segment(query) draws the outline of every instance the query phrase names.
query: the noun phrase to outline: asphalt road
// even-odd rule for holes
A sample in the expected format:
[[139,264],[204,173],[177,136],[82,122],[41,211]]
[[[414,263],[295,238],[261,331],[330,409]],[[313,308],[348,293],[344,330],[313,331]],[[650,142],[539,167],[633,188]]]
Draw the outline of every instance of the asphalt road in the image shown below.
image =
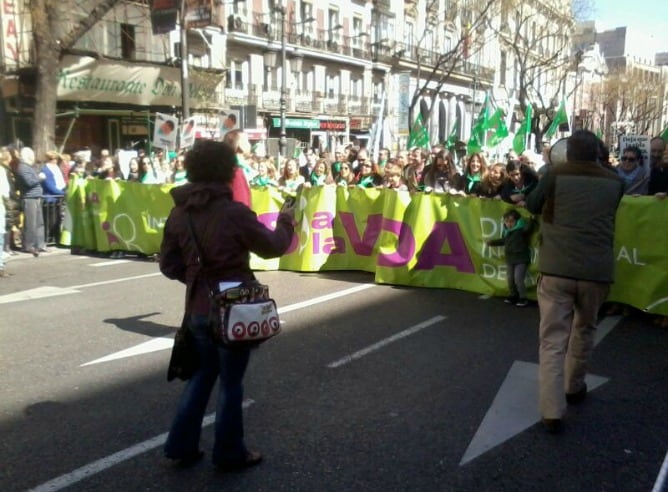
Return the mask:
[[[169,491],[239,490],[244,491],[648,491],[662,483],[659,475],[668,449],[667,403],[668,333],[642,316],[604,319],[588,382],[593,389],[584,404],[570,409],[564,435],[547,435],[539,425],[536,407],[537,307],[517,308],[468,292],[375,285],[371,274],[356,272],[313,274],[262,271],[258,277],[269,285],[282,310],[283,333],[253,353],[245,382],[247,444],[266,455],[263,464],[244,473],[221,474],[206,460],[189,470],[176,469],[162,457],[161,447],[183,383],[165,381],[169,347],[183,308],[183,287],[160,276],[155,262],[71,255],[61,250],[34,258],[22,255],[7,262],[13,277],[0,280],[0,490]],[[210,459],[213,428],[206,424],[200,445]]]

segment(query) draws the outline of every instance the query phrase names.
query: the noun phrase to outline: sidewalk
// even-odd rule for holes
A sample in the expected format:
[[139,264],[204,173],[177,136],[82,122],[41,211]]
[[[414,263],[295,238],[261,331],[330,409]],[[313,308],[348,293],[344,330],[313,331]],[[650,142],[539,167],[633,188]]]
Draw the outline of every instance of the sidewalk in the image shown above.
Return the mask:
[[[10,256],[4,256],[4,261],[5,265],[18,261],[30,258],[31,260],[35,257],[30,253],[21,251],[17,251],[13,250]],[[48,252],[40,252],[40,256],[55,256],[70,253],[70,247],[58,247],[52,246],[48,248]],[[5,255],[7,253],[2,253]]]

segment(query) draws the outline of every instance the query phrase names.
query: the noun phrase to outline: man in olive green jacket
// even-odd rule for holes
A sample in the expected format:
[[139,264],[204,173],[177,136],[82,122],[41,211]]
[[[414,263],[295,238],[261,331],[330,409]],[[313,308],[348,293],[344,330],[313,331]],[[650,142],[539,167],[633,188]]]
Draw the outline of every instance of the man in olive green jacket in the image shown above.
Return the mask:
[[583,130],[574,133],[567,141],[567,162],[553,167],[540,181],[536,189],[527,197],[526,206],[530,212],[542,215],[538,265],[541,276],[538,282],[538,301],[540,310],[539,345],[539,406],[543,424],[549,432],[560,432],[567,403],[574,404],[581,402],[587,394],[585,379],[588,363],[593,350],[598,311],[606,298],[614,276],[614,224],[617,207],[623,195],[623,182],[613,173],[598,164],[599,139],[591,132]]

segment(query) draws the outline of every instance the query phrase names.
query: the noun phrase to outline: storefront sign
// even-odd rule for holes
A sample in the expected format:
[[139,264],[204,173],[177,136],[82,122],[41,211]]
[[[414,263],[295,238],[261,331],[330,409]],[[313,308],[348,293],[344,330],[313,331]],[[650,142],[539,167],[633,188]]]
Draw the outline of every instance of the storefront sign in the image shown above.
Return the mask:
[[358,118],[350,118],[350,130],[364,131],[368,131],[368,130],[371,125],[371,118],[367,117],[362,117]]
[[346,121],[336,120],[320,120],[319,129],[329,131],[346,131]]
[[[308,119],[286,118],[285,121],[285,127],[292,129],[320,129],[320,121],[316,120]],[[276,128],[280,128],[281,124],[281,119],[273,117],[272,120],[272,127]]]
[[27,65],[29,61],[29,49],[27,49],[31,44],[31,31],[27,17],[19,14],[27,10],[23,0],[3,0],[0,9],[0,18],[2,26],[2,61],[5,71],[14,70]]
[[[99,61],[91,57],[65,56],[60,64],[57,91],[58,99],[70,101],[88,101],[122,103],[146,106],[181,106],[180,70],[173,67],[164,67],[145,64]],[[200,101],[215,105],[219,102],[205,99],[215,92],[216,87],[222,80],[222,75],[201,74],[191,69],[190,74],[189,96],[191,101]]]

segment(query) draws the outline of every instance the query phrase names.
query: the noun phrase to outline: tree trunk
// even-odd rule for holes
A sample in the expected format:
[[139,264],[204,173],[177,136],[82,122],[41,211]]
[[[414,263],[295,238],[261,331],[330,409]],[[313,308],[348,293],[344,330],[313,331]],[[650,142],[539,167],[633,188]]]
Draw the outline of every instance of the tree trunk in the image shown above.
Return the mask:
[[33,127],[33,149],[38,160],[42,160],[45,152],[56,148],[55,137],[57,98],[57,91],[59,76],[59,63],[64,50],[68,50],[97,22],[111,9],[117,4],[120,0],[99,0],[93,7],[89,16],[85,18],[70,31],[59,40],[54,33],[59,31],[58,24],[61,20],[58,13],[58,6],[62,4],[63,0],[30,0],[30,8],[35,52],[37,76],[35,98],[35,107]]
[[53,3],[48,0],[32,0],[31,5],[31,12],[33,32],[33,37],[36,55],[36,71],[37,69],[35,100],[35,108],[33,126],[33,149],[38,161],[42,160],[46,151],[55,149],[55,136],[58,72],[61,49],[59,42],[52,33],[56,31],[51,24],[56,22],[57,15],[53,7]]
[[33,147],[37,160],[41,160],[47,150],[56,150],[55,138],[57,95],[58,73],[59,67],[60,51],[55,44],[55,50],[53,46],[43,46],[38,50],[37,63],[37,76],[36,97],[33,127]]

